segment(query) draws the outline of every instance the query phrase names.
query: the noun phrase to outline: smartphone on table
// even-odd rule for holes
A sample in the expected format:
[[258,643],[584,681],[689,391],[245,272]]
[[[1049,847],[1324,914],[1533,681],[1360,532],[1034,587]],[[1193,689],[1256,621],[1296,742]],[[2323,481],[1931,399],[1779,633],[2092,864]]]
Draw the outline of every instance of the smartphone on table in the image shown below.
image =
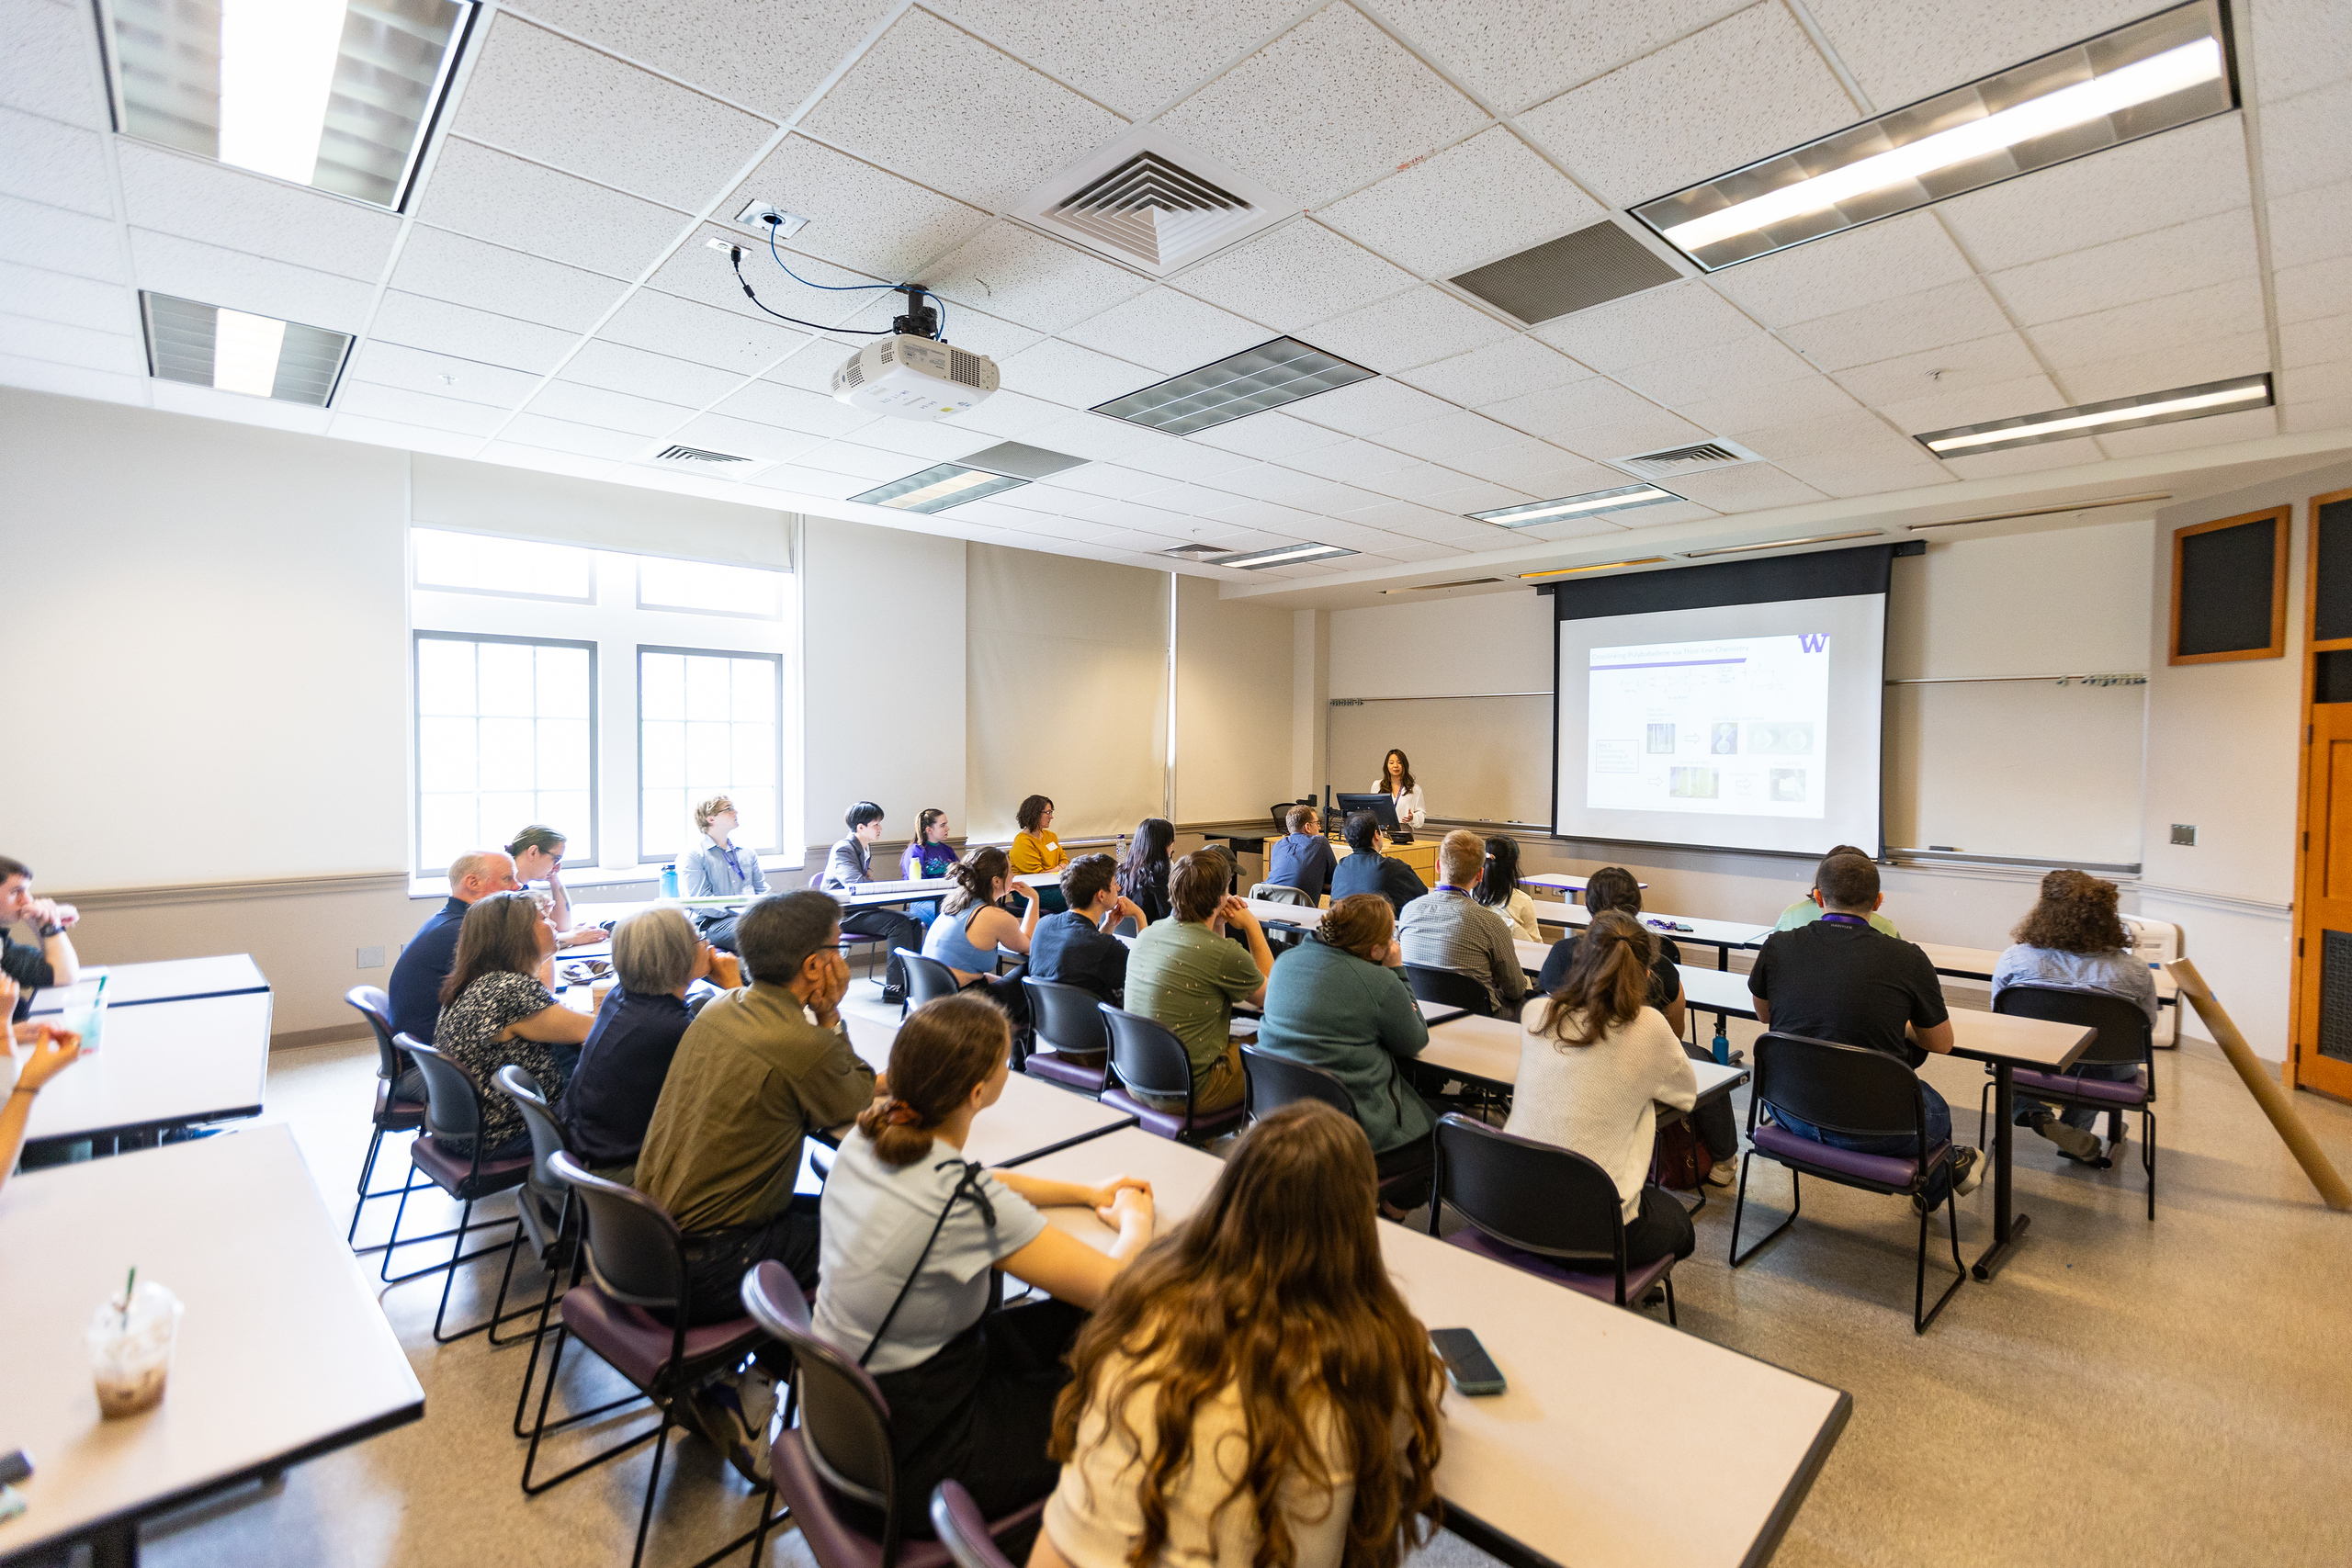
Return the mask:
[[1432,1348],[1442,1360],[1449,1379],[1456,1390],[1468,1397],[1498,1394],[1505,1391],[1506,1381],[1472,1330],[1465,1327],[1430,1329],[1429,1337]]

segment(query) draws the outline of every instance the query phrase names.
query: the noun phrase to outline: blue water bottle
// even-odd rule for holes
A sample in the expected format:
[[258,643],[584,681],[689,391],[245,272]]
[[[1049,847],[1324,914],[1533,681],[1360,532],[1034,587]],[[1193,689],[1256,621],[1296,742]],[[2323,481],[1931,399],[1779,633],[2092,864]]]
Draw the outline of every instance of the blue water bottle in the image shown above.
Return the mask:
[[660,888],[662,897],[669,899],[677,899],[680,896],[680,885],[675,863],[664,863],[660,875]]

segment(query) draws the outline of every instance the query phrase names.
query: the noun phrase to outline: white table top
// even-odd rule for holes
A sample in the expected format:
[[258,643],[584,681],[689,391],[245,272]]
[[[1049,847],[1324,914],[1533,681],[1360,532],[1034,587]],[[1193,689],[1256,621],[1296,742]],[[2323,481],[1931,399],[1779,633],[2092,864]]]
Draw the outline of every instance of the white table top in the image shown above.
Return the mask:
[[[1938,973],[1949,976],[1985,980],[1991,979],[2000,955],[1998,951],[1922,942],[1917,944],[1927,954]],[[2154,986],[2160,1003],[2177,1001],[2177,984],[2159,967],[2154,970]]]
[[[1001,1099],[977,1116],[964,1151],[966,1157],[993,1168],[1015,1165],[1074,1139],[1082,1139],[1132,1124],[1134,1118],[1081,1095],[1015,1071],[1009,1075]],[[879,1074],[888,1070],[888,1043],[875,1040],[871,1031],[852,1030],[852,1040],[861,1055]]]
[[30,1010],[33,1017],[56,1014],[71,1007],[85,1006],[95,998],[102,976],[108,1010],[168,1000],[269,990],[268,983],[248,953],[101,966],[85,966],[75,987],[40,990]]
[[[0,1555],[157,1510],[422,1417],[424,1396],[403,1352],[321,1198],[287,1126],[265,1125],[198,1142],[25,1173],[0,1190],[0,1256],[17,1263],[0,1272],[0,1322],[7,1325],[9,1354],[0,1358],[0,1449],[26,1448],[39,1468],[22,1489],[29,1510],[0,1527]],[[154,1412],[101,1423],[82,1341],[88,1315],[134,1266],[185,1303],[166,1395]]]
[[28,1126],[28,1139],[74,1137],[258,1114],[264,1105],[272,997],[267,990],[118,1009],[108,1005],[100,1050],[78,1060],[53,1078],[35,1100]]
[[[2096,1032],[2084,1027],[2016,1016],[1955,1009],[1948,1012],[1954,1032],[1953,1055],[1990,1062],[2005,1061],[2031,1068],[2062,1068],[2072,1064]],[[1695,1010],[1753,1018],[1755,1011],[1746,976],[1682,964],[1679,968],[1689,1006]]]
[[[1759,947],[1771,933],[1772,927],[1688,916],[1645,912],[1639,918],[1645,930],[1678,942],[1717,947],[1741,949]],[[1592,914],[1585,906],[1533,899],[1532,909],[1539,923],[1581,929],[1589,925]],[[1690,927],[1685,931],[1665,929],[1659,922]]]
[[1279,924],[1311,931],[1319,929],[1327,911],[1317,907],[1287,904],[1270,900],[1244,900],[1250,910],[1262,924]]
[[[1428,1326],[1471,1326],[1510,1384],[1505,1394],[1474,1400],[1446,1392],[1444,1452],[1437,1481],[1448,1507],[1555,1562],[1582,1568],[1696,1568],[1766,1562],[1849,1416],[1848,1394],[1392,1224],[1378,1225],[1385,1259],[1410,1308]],[[1222,1165],[1213,1156],[1128,1129],[1038,1160],[1029,1170],[1041,1177],[1090,1183],[1126,1174],[1151,1180],[1160,1227],[1179,1221],[1204,1201]],[[1689,1411],[1704,1408],[1741,1438],[1710,1451],[1702,1483],[1691,1483]],[[1089,1210],[1054,1209],[1051,1223],[1105,1248],[1113,1235]]]
[[[1453,1074],[1506,1087],[1514,1086],[1521,1059],[1523,1032],[1520,1021],[1465,1014],[1431,1026],[1429,1043],[1416,1060]],[[1701,1100],[1726,1092],[1749,1076],[1745,1068],[1693,1060],[1691,1064]]]

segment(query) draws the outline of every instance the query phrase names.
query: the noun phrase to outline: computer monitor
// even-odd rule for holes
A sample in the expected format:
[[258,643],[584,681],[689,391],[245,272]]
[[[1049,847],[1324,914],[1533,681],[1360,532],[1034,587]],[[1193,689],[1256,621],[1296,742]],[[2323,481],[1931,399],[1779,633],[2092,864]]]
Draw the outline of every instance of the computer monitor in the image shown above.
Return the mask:
[[1359,810],[1371,810],[1393,841],[1408,841],[1411,835],[1399,825],[1393,797],[1385,793],[1359,794],[1340,793],[1335,796],[1341,818]]

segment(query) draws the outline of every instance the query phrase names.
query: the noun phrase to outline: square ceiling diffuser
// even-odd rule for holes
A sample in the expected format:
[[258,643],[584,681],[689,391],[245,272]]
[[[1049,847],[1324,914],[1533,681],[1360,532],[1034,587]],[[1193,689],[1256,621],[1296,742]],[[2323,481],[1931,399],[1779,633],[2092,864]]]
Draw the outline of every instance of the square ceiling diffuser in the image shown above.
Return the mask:
[[955,463],[944,463],[848,498],[853,501],[899,510],[930,513],[1023,486],[1031,481],[1024,479],[1004,476]]
[[352,342],[349,334],[144,291],[141,297],[152,375],[160,378],[312,406],[326,405]]
[[1249,177],[1206,158],[1157,125],[1147,125],[1052,176],[1013,209],[1015,219],[1158,278],[1252,236],[1299,210]]
[[1377,373],[1284,336],[1096,406],[1092,412],[1182,436],[1374,377]]

